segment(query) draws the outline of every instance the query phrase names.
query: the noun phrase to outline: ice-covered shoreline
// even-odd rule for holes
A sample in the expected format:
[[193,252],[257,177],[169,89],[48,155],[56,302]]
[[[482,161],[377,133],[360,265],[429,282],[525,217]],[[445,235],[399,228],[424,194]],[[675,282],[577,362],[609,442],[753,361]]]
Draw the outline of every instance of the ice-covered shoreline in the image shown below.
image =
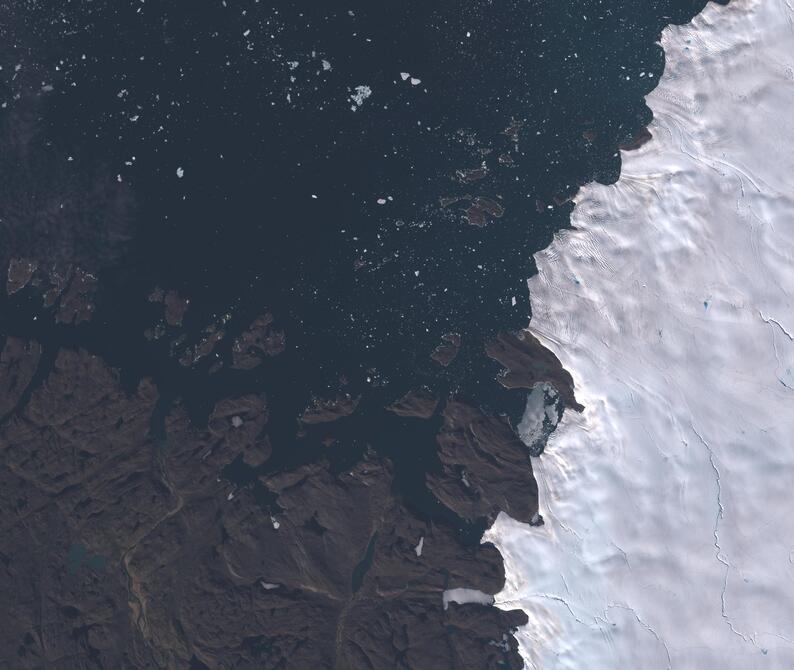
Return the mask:
[[794,443],[794,190],[794,8],[785,0],[736,0],[726,7],[711,3],[691,24],[667,28],[662,36],[668,64],[658,88],[649,95],[654,139],[636,152],[625,154],[621,179],[613,186],[590,185],[578,196],[572,230],[558,234],[550,247],[536,256],[539,274],[530,281],[533,333],[557,355],[576,381],[577,399],[587,407],[583,415],[567,412],[542,457],[534,460],[546,525],[537,529],[501,516],[484,538],[495,543],[505,557],[507,583],[496,605],[527,610],[531,622],[518,633],[527,667],[549,669],[676,668],[794,668]]

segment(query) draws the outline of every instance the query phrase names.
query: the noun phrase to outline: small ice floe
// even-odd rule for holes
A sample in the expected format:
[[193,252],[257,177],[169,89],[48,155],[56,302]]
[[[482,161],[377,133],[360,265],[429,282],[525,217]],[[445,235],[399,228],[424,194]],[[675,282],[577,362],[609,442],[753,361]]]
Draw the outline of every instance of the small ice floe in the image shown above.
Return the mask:
[[260,585],[266,590],[271,590],[275,589],[279,587],[279,584],[271,583],[263,581],[260,580]]
[[327,60],[323,59],[321,62],[323,71],[328,71],[332,70],[332,67],[331,63]]
[[410,82],[413,86],[419,85],[421,83],[421,79],[413,77],[411,77]]
[[350,97],[354,104],[351,108],[354,111],[361,107],[364,102],[372,95],[372,91],[370,87],[366,85],[357,85]]
[[476,603],[490,605],[494,603],[494,597],[481,591],[476,589],[461,588],[447,589],[442,594],[443,607],[446,611],[450,602],[458,604]]
[[236,428],[242,427],[243,423],[243,422],[242,418],[238,416],[234,416],[231,420],[232,425]]
[[424,536],[422,536],[414,549],[415,552],[417,557],[421,557],[423,549],[424,541]]
[[410,73],[405,72],[401,72],[400,75],[401,79],[404,81],[408,80],[410,77],[411,76]]
[[179,179],[183,178],[184,174],[184,170],[181,166],[176,169],[176,174]]
[[377,202],[378,205],[385,205],[387,202],[388,201],[384,198],[378,198],[376,202]]
[[415,86],[421,84],[421,79],[414,77],[408,72],[401,72],[400,75],[402,81],[410,81],[411,85]]

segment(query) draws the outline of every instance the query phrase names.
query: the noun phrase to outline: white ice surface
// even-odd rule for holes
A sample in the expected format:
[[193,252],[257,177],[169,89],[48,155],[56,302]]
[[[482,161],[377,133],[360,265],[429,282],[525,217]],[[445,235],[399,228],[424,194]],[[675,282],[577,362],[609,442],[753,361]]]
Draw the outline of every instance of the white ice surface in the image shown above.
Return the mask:
[[445,590],[442,595],[443,606],[446,611],[450,602],[459,604],[476,603],[489,605],[494,603],[494,596],[485,593],[479,590],[466,588],[457,588]]
[[577,200],[573,230],[560,233],[549,248],[536,256],[540,274],[530,281],[533,315],[531,331],[556,353],[575,379],[577,398],[587,408],[581,416],[568,410],[536,466],[545,525],[536,529],[501,515],[487,536],[506,556],[507,585],[495,600],[500,607],[526,609],[531,622],[518,633],[527,667],[548,670],[689,670],[788,670],[794,668],[794,191],[794,2],[790,0],[735,0],[726,7],[711,4],[692,24],[665,30],[666,73],[647,101],[654,111],[653,140],[636,152],[624,153],[623,174],[615,186],[588,185]]

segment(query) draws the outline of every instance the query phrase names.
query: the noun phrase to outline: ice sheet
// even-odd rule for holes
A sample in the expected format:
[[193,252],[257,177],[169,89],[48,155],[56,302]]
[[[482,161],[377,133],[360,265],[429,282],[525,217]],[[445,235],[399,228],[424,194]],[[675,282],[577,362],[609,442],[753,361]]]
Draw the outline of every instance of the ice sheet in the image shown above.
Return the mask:
[[654,112],[653,140],[636,152],[625,153],[622,175],[616,186],[589,185],[577,199],[573,230],[558,234],[550,248],[536,255],[539,274],[530,281],[533,316],[531,328],[573,374],[584,415],[567,412],[536,465],[545,525],[534,529],[501,515],[487,536],[505,555],[508,582],[495,601],[503,608],[525,608],[531,620],[518,634],[528,668],[561,669],[794,669],[794,219],[794,2],[783,0],[735,0],[726,7],[712,4],[690,24],[665,30],[666,72],[648,101]]

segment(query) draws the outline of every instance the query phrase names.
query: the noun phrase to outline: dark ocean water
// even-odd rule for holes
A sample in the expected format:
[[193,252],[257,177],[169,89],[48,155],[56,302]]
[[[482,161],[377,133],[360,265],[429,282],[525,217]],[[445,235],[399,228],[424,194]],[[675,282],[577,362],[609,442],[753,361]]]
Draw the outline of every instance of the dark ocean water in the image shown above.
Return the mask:
[[[422,514],[444,516],[478,534],[436,503],[424,487],[424,473],[439,466],[432,445],[439,421],[414,422],[385,413],[383,406],[411,388],[426,385],[439,394],[454,392],[517,418],[524,403],[523,393],[507,393],[493,380],[499,367],[484,355],[483,343],[498,331],[521,329],[530,317],[526,279],[534,273],[533,253],[547,246],[555,230],[567,227],[572,205],[566,200],[586,181],[615,181],[621,168],[617,147],[651,119],[643,99],[663,71],[663,53],[655,38],[666,23],[688,21],[705,0],[506,2],[267,3],[256,0],[77,1],[1,3],[0,75],[0,256],[75,263],[98,276],[97,308],[90,325],[56,326],[34,289],[27,289],[0,303],[1,331],[40,340],[50,363],[61,346],[88,348],[119,368],[128,389],[148,375],[163,394],[153,432],[173,401],[183,401],[199,423],[219,398],[259,390],[269,395],[274,456],[259,471],[274,471],[329,455],[321,427],[297,440],[294,421],[313,396],[362,395],[358,413],[334,426],[333,466],[340,469],[359,458],[367,444],[395,459],[400,490]],[[286,334],[287,350],[251,372],[228,369],[232,340],[265,311]],[[191,299],[184,326],[153,342],[142,335],[159,317],[147,297],[156,285]],[[180,348],[195,343],[210,324],[223,324],[226,335],[213,354],[189,369],[178,363]],[[462,353],[445,369],[428,357],[442,335],[460,333]],[[479,196],[505,211],[481,228],[467,223],[465,212]],[[237,461],[223,473],[241,484],[254,483],[256,473]],[[183,332],[187,337],[173,356],[171,343]],[[218,359],[227,366],[209,374]]]

